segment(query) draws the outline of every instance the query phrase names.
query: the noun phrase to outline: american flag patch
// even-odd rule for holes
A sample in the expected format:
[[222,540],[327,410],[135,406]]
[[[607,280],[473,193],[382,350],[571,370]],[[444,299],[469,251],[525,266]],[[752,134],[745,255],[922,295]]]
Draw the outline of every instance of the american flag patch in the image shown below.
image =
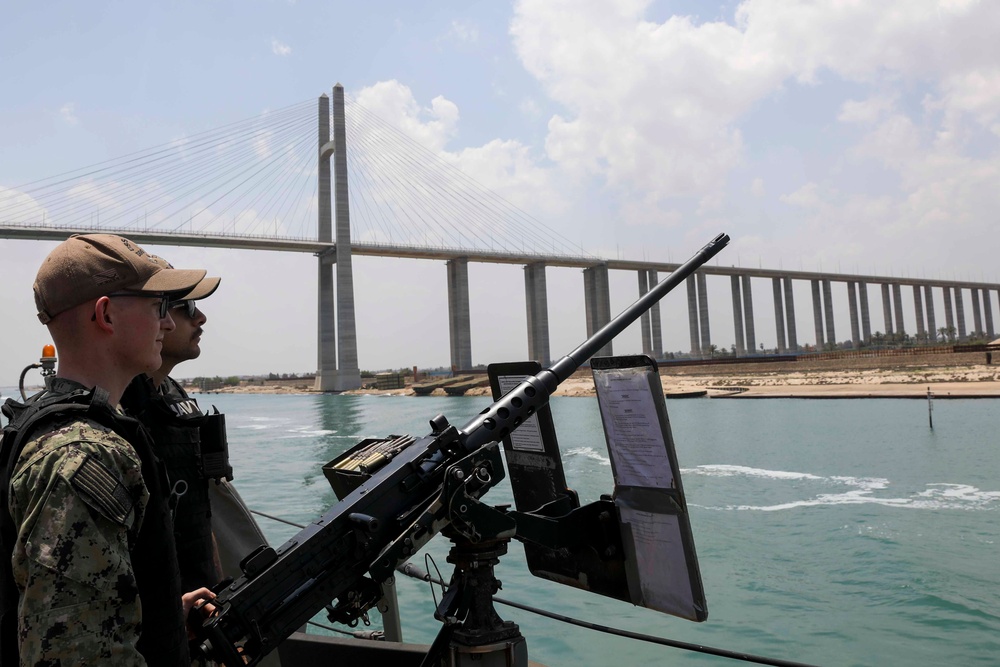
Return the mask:
[[98,460],[88,455],[71,478],[71,483],[87,504],[115,523],[128,527],[132,523],[134,505],[132,497],[120,479],[110,470]]

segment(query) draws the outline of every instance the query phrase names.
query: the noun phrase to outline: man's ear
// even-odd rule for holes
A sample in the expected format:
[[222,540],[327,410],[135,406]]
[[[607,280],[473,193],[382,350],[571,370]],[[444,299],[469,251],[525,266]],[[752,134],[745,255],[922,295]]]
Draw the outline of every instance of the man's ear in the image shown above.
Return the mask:
[[102,296],[94,303],[94,312],[90,320],[96,323],[101,330],[112,332],[114,328],[110,311],[110,298],[106,296]]

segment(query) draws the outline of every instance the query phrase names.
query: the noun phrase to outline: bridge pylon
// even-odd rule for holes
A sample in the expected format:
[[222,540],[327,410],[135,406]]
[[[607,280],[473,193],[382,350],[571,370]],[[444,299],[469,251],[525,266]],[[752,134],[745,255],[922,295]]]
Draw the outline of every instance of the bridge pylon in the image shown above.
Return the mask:
[[[358,364],[352,265],[346,146],[346,129],[343,86],[338,83],[333,88],[333,138],[330,137],[330,111],[329,98],[324,94],[319,98],[318,207],[318,240],[324,242],[335,241],[335,252],[318,254],[318,364],[315,388],[322,391],[341,391],[359,388],[361,384]],[[331,154],[333,158],[333,201],[331,201]],[[334,212],[336,217],[335,236],[333,226]],[[334,270],[337,280],[334,286]]]

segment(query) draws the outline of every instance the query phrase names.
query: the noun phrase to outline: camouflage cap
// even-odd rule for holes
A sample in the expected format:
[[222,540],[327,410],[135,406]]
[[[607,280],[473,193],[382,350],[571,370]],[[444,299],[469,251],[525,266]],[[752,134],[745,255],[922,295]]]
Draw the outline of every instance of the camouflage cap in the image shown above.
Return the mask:
[[[206,298],[215,292],[221,282],[221,278],[217,277],[206,276],[197,284],[191,292],[176,297],[176,300],[197,300]],[[175,268],[163,258],[152,254],[150,258],[155,262],[164,268],[171,269]]]
[[55,248],[44,260],[37,274],[33,288],[39,320],[45,324],[58,314],[96,298],[123,290],[146,293],[169,294],[190,292],[204,277],[207,271],[170,269],[157,264],[146,251],[126,238],[110,234],[74,235]]

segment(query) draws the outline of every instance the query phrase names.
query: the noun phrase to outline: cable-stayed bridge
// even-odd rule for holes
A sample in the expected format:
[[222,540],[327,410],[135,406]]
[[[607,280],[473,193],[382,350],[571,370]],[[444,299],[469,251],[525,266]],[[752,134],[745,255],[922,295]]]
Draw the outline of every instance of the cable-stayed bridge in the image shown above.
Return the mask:
[[[600,258],[590,254],[344,94],[338,84],[330,97],[304,102],[104,162],[0,191],[0,238],[64,240],[70,233],[116,232],[142,243],[305,252],[318,257],[318,389],[345,390],[360,385],[355,327],[352,255],[444,260],[447,264],[451,364],[459,370],[472,367],[468,273],[469,261],[524,265],[529,356],[545,364],[550,361],[545,267],[555,266],[583,268],[588,336],[610,320],[608,270],[636,271],[639,295],[677,264]],[[994,284],[863,275],[706,266],[688,282],[688,316],[692,353],[712,349],[706,275],[730,276],[736,353],[751,354],[757,349],[751,279],[771,279],[779,351],[797,351],[800,344],[794,316],[793,280],[811,281],[816,348],[835,343],[832,283],[847,284],[852,340],[858,345],[872,340],[868,283],[881,285],[884,332],[903,331],[903,286],[911,286],[918,337],[937,337],[933,290],[943,290],[946,330],[961,340],[974,331],[994,336],[993,313],[1000,286]],[[655,307],[640,322],[644,352],[658,359],[663,354],[659,311]],[[972,322],[967,322],[964,292],[971,296]]]
[[[104,162],[15,187],[0,199],[0,222],[59,228],[112,229],[181,238],[219,236],[248,247],[298,249],[297,242],[319,240],[317,224],[319,189],[317,102],[309,101]],[[581,249],[361,106],[345,97],[345,136],[348,147],[349,190],[352,242],[365,246],[420,249],[429,248],[514,255],[586,256]]]

